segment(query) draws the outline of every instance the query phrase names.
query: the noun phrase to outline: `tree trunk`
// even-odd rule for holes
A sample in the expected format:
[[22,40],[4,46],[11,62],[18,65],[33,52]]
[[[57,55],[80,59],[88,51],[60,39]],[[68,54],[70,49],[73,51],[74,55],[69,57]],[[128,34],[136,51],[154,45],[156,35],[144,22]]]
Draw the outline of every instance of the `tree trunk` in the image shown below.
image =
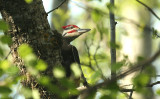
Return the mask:
[[[33,2],[29,4],[26,3],[25,0],[0,0],[0,11],[4,20],[10,25],[10,28],[6,35],[10,35],[12,39],[13,43],[10,47],[12,56],[13,56],[13,61],[20,70],[21,71],[21,75],[27,75],[27,72],[24,63],[18,54],[17,49],[21,44],[26,43],[30,45],[33,49],[35,54],[41,59],[42,59],[48,64],[48,68],[47,69],[43,74],[52,76],[53,75],[52,70],[53,67],[57,65],[59,66],[60,65],[61,67],[61,56],[60,51],[61,43],[60,45],[61,38],[57,37],[57,32],[54,32],[51,30],[47,20],[47,15],[44,9],[42,2],[42,0],[33,0]],[[41,98],[53,98],[53,97],[49,92],[45,92],[44,88],[38,85],[36,85],[36,81],[32,77],[27,80],[23,81],[22,84],[33,89],[34,88],[35,88],[39,89],[40,95],[41,93]]]

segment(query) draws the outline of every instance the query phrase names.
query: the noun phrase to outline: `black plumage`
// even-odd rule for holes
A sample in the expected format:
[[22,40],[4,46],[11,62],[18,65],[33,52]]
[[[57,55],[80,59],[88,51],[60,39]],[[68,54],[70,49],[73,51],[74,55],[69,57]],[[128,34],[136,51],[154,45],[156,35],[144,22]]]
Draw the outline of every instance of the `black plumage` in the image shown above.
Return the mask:
[[[63,60],[62,58],[62,65],[64,66],[66,73],[66,77],[71,77],[72,73],[71,68],[71,64],[76,63],[78,64],[79,68],[81,71],[81,77],[83,81],[83,85],[88,87],[89,86],[87,82],[85,77],[84,76],[82,69],[80,65],[80,61],[78,51],[76,47],[72,45],[67,43],[67,42],[64,41],[63,44],[61,52]],[[79,85],[80,84],[80,79],[81,78],[79,78],[75,80],[79,80],[79,81],[75,81],[78,83],[75,85]]]
[[63,60],[62,58],[62,64],[64,67],[66,71],[66,76],[69,77],[71,76],[71,64],[75,63],[80,64],[80,62],[78,52],[75,46],[68,44],[70,45],[65,45],[63,44],[61,53],[62,55]]

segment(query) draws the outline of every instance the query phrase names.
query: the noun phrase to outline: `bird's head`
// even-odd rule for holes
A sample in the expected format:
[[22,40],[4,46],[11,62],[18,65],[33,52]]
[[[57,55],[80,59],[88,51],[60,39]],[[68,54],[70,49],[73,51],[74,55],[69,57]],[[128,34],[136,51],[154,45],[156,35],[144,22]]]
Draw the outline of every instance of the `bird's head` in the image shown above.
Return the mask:
[[64,29],[64,30],[62,35],[64,39],[68,41],[69,43],[84,33],[85,33],[91,30],[92,29],[80,29],[78,26],[74,25],[68,25],[66,26],[61,27]]

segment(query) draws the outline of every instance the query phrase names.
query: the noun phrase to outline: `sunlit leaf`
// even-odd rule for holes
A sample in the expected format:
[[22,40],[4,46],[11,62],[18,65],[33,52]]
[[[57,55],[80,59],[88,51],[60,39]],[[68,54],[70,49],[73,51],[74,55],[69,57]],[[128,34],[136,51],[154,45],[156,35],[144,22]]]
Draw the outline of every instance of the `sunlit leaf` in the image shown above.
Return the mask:
[[73,64],[72,63],[71,68],[74,73],[75,77],[80,77],[81,75],[81,71],[78,65],[79,64]]
[[37,63],[36,68],[41,71],[42,71],[46,70],[47,66],[47,65],[43,60],[39,60]]
[[32,89],[32,93],[33,99],[40,99],[40,95],[39,91],[34,89],[33,91]]
[[29,54],[23,58],[25,62],[26,66],[31,66],[35,67],[37,64],[37,59],[36,55],[32,54]]
[[18,48],[18,52],[22,58],[23,58],[32,53],[33,52],[31,46],[30,48],[28,44],[23,44]]
[[33,0],[25,0],[25,2],[29,4],[33,2]]
[[11,65],[9,61],[5,60],[3,61],[1,61],[0,64],[0,68],[4,70],[7,70]]
[[91,83],[95,83],[99,80],[101,76],[101,72],[99,71],[97,71],[93,73],[90,79],[91,79]]
[[59,67],[55,67],[53,70],[53,73],[56,78],[61,78],[65,77],[65,73],[64,69]]

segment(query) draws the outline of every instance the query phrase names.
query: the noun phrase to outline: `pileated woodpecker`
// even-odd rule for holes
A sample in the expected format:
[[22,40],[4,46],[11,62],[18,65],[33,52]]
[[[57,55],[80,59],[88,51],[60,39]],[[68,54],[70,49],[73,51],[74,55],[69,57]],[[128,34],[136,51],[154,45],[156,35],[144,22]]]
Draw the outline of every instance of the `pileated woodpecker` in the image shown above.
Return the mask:
[[87,86],[88,88],[88,84],[84,76],[80,65],[80,61],[78,52],[75,46],[71,45],[70,42],[71,42],[78,37],[84,33],[88,32],[89,31],[91,30],[89,29],[80,29],[78,26],[74,25],[69,25],[61,27],[65,30],[64,31],[62,35],[63,39],[62,51],[61,52],[63,58],[62,63],[62,64],[64,67],[66,71],[66,76],[69,77],[71,76],[71,64],[73,63],[77,63],[80,69],[82,74],[81,75],[81,76],[83,80],[83,85]]

